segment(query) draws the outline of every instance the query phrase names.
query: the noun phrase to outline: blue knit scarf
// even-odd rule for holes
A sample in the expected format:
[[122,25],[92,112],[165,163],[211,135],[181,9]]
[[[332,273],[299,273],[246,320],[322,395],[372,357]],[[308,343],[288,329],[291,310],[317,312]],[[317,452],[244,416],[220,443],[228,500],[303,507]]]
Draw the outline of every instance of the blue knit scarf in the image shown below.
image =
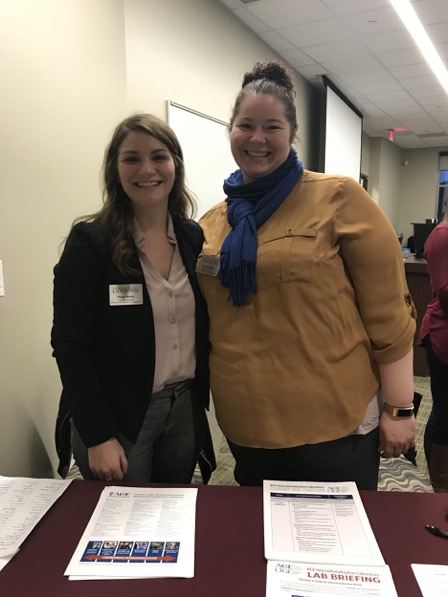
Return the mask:
[[231,174],[229,178],[224,181],[224,191],[227,196],[226,201],[228,205],[227,217],[232,229],[224,240],[221,248],[220,261],[221,285],[229,289],[229,299],[234,305],[239,307],[245,304],[247,292],[255,294],[257,290],[255,273],[258,241],[257,236],[257,228],[261,225],[275,212],[294,187],[301,176],[303,171],[303,166],[295,150],[291,148],[288,157],[284,163],[272,173],[253,182],[244,184],[242,172],[238,170]]

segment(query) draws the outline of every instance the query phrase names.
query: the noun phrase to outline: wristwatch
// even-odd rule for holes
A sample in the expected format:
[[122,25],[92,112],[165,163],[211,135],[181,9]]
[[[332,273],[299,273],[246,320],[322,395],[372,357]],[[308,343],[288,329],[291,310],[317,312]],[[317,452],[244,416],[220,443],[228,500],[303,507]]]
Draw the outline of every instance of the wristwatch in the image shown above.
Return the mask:
[[401,407],[393,406],[384,401],[383,410],[393,417],[398,418],[404,418],[413,416],[414,412],[414,406],[412,405],[408,407]]

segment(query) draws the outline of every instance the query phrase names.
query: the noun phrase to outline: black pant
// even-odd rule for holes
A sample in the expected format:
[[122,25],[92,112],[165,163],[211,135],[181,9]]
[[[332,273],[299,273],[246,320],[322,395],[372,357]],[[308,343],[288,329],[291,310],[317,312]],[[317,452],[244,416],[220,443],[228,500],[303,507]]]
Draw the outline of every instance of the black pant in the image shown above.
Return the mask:
[[423,341],[430,374],[431,391],[433,401],[431,413],[429,417],[425,431],[425,441],[431,444],[442,445],[448,445],[448,365],[441,361],[434,352],[429,334]]
[[[118,432],[116,437],[124,449],[128,462],[128,471],[123,480],[131,482],[149,482],[189,484],[191,481],[204,433],[205,413],[203,406],[193,399],[191,391],[191,381],[186,381],[173,384],[152,395],[147,413],[136,442],[132,443],[124,436]],[[73,428],[73,449],[76,462],[84,479],[96,479],[89,467],[88,451],[74,425]]]
[[379,433],[376,429],[366,435],[352,435],[332,441],[283,449],[250,448],[239,446],[227,440],[236,462],[234,475],[237,482],[241,485],[261,486],[264,480],[303,481],[324,481],[328,482],[355,481],[359,489],[377,490],[379,463]]

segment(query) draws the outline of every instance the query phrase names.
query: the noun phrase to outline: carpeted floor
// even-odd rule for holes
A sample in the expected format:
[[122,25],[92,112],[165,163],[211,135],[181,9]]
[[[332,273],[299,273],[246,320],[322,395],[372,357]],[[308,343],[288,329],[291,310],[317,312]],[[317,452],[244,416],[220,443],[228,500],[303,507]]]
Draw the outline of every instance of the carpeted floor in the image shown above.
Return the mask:
[[[429,481],[423,447],[423,438],[424,430],[431,408],[431,398],[429,377],[414,377],[414,389],[423,396],[417,416],[416,453],[417,467],[403,456],[393,459],[382,459],[380,466],[378,489],[384,491],[433,492],[432,487]],[[212,477],[210,484],[219,485],[237,485],[233,476],[233,458],[229,450],[225,439],[217,428],[212,426],[218,466]]]

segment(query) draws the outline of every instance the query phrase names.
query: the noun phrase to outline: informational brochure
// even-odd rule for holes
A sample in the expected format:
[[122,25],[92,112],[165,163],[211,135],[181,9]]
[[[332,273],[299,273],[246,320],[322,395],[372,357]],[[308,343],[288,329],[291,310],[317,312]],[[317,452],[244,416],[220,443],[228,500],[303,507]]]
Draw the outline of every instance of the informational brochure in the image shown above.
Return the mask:
[[265,556],[267,560],[284,560],[292,562],[365,566],[384,565],[385,563],[372,530],[355,483],[351,482],[335,483],[264,481],[263,495]]
[[267,582],[266,597],[289,597],[293,596],[303,597],[397,597],[392,577],[388,566],[373,566],[367,567],[322,565],[291,562],[268,561],[267,572]]
[[51,479],[40,479],[17,477],[6,477],[0,476],[0,570],[18,550],[25,539],[44,515],[67,488],[71,481]]
[[119,578],[176,577],[190,578],[194,576],[194,554],[197,488],[140,488],[120,486],[108,486],[103,490],[97,505],[65,572],[71,580]]
[[411,566],[423,597],[446,597],[448,594],[448,565],[411,564]]
[[330,483],[326,482],[290,482],[265,480],[263,486],[264,530],[265,556],[267,560],[267,574],[266,597],[348,597],[358,595],[364,597],[398,597],[389,568],[385,563],[374,535],[355,483],[351,482]]

